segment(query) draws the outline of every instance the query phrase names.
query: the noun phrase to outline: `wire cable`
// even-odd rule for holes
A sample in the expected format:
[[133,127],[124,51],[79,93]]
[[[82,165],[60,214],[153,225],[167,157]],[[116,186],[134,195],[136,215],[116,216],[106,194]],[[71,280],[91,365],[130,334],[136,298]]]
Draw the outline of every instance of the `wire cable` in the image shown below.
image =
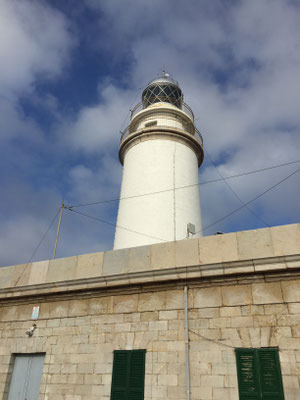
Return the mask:
[[167,242],[167,240],[160,238],[156,237],[146,234],[127,228],[123,227],[118,225],[101,219],[97,217],[92,216],[88,214],[83,213],[72,209],[73,208],[69,206],[65,206],[64,208],[70,211],[86,217],[100,222],[117,228],[122,229],[126,231],[138,234],[144,236],[149,237],[153,239],[159,240],[163,242]]
[[43,236],[35,249],[30,258],[28,262],[26,263],[29,264],[31,262],[34,256],[38,250],[48,233],[52,226],[54,222],[60,211],[60,207],[57,212],[53,218],[51,222]]
[[27,267],[32,260],[36,253],[40,247],[42,243],[46,237],[53,224],[57,217],[60,211],[60,207],[51,221],[46,231],[42,237],[40,241],[34,250],[31,256],[25,266],[22,272],[17,280],[15,284],[16,287],[17,285],[21,279],[26,270]]
[[266,226],[270,227],[270,225],[265,221],[257,214],[246,204],[245,203],[233,189],[229,184],[224,178],[217,166],[215,164],[206,148],[204,147],[206,153],[212,164],[215,168],[217,172],[221,178],[224,183],[231,192],[239,201],[242,204],[246,207],[248,211],[264,224]]
[[[215,179],[198,183],[179,187],[176,187],[175,190],[183,189],[196,186],[202,186],[206,184],[218,182],[229,179],[232,179],[244,176],[269,170],[298,163],[300,162],[300,160],[296,160],[294,161],[277,165],[250,171],[229,176]],[[100,204],[130,199],[140,197],[157,194],[172,191],[175,189],[170,187],[170,189],[160,190],[162,191],[151,192],[143,194],[124,197],[99,201],[88,203],[76,204],[69,207],[75,208],[80,207]]]
[[[245,203],[241,206],[224,216],[213,223],[203,228],[203,231],[206,230],[234,214],[240,210],[247,206],[251,203],[262,197],[264,195],[273,189],[278,186],[285,181],[300,171],[300,168],[299,168],[293,172],[275,184],[273,185],[263,192],[256,196],[252,199]],[[199,231],[195,233],[199,233],[201,231]]]

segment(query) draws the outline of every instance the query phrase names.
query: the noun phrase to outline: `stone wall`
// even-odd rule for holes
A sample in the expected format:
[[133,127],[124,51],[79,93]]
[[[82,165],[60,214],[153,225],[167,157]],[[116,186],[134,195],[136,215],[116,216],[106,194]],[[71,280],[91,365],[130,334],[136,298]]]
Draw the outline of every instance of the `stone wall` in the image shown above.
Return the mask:
[[[50,299],[5,306],[1,307],[0,342],[0,396],[7,391],[13,353],[24,353],[45,352],[46,356],[42,381],[40,399],[55,400],[66,399],[79,400],[110,399],[113,349],[147,349],[145,399],[185,399],[184,304],[183,287],[178,288],[132,289],[131,293],[116,293],[112,295],[78,294],[72,298]],[[300,279],[277,280],[257,277],[238,284],[231,281],[194,282],[189,289],[190,366],[191,370],[191,399],[238,399],[234,347],[260,347],[279,346],[284,388],[286,400],[300,399],[299,379],[300,368]],[[40,317],[33,337],[28,338],[24,332],[32,326],[31,315],[32,307],[40,305]]]
[[[235,354],[235,347],[263,347],[278,346],[286,400],[300,399],[300,225],[292,225],[155,245],[11,267],[0,268],[0,398],[6,400],[13,363],[13,353],[46,353],[41,388],[40,400],[93,400],[110,398],[113,349],[146,349],[146,367],[145,400],[173,399],[185,400],[184,285],[188,287],[191,389],[191,399],[238,400]],[[25,333],[32,326],[31,313],[34,306],[40,306],[40,313],[35,332],[31,339]]]

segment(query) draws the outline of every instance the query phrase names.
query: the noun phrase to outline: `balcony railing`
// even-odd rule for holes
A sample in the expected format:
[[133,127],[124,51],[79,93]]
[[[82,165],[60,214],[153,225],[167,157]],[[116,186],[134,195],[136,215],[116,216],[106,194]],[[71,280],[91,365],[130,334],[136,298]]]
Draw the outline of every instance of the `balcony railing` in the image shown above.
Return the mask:
[[[178,108],[182,110],[184,112],[194,121],[194,115],[192,110],[187,104],[182,101],[181,103],[180,101],[180,105]],[[144,105],[143,102],[139,102],[131,111],[131,119],[139,112],[148,107],[151,107],[148,105]],[[166,104],[172,104],[167,102],[166,102]],[[156,104],[155,102],[154,104]]]

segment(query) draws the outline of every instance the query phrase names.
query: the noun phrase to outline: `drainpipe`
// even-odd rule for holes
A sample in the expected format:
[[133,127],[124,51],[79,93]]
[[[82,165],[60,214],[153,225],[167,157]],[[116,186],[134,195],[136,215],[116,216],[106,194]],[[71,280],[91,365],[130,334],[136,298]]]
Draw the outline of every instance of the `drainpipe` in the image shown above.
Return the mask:
[[189,340],[188,319],[188,288],[186,285],[184,288],[184,297],[185,317],[185,357],[186,377],[186,400],[190,400],[190,379],[189,358]]

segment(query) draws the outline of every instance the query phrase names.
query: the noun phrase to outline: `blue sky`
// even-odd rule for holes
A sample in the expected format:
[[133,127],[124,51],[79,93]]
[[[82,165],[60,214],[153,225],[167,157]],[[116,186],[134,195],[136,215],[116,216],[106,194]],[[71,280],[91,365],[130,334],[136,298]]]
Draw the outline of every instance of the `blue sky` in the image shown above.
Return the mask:
[[[142,88],[164,67],[179,81],[187,103],[193,108],[198,128],[203,134],[206,152],[205,161],[200,171],[200,182],[238,173],[300,159],[300,89],[300,3],[289,0],[216,1],[130,0],[70,0],[60,1],[0,0],[0,167],[1,183],[0,266],[27,262],[59,208],[62,198],[68,205],[118,198],[122,172],[118,159],[119,132],[129,123],[129,111],[140,99]],[[249,206],[258,218],[245,208],[205,230],[206,235],[220,230],[226,232],[299,222],[300,208],[300,172]],[[230,187],[222,182],[207,184],[200,188],[202,204],[203,226],[208,226],[240,206],[240,202],[231,188],[245,203],[300,167],[300,163],[227,181]],[[64,210],[57,257],[112,249],[114,228]],[[83,207],[78,210],[115,223],[118,202]],[[35,256],[35,260],[48,259],[52,256],[57,224],[57,218]]]

